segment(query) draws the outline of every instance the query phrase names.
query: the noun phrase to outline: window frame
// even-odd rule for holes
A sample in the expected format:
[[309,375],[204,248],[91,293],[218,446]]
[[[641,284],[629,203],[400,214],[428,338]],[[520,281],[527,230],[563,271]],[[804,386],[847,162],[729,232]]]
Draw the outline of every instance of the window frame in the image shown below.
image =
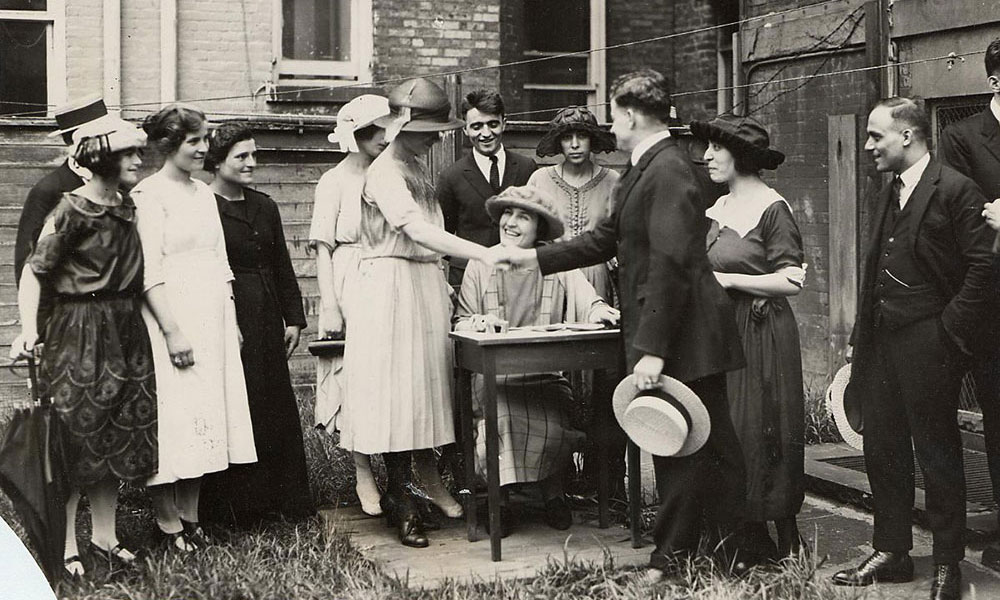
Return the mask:
[[351,24],[350,28],[352,60],[348,61],[287,59],[282,57],[283,13],[283,1],[277,0],[273,3],[273,24],[272,47],[275,80],[283,85],[313,85],[319,80],[326,81],[339,79],[345,84],[371,82],[374,36],[372,14],[372,0],[351,0]]
[[[46,23],[46,111],[44,117],[53,117],[55,107],[66,102],[66,59],[65,0],[47,0],[46,10],[10,10],[0,9],[0,21],[41,22]],[[43,117],[39,113],[35,118]]]

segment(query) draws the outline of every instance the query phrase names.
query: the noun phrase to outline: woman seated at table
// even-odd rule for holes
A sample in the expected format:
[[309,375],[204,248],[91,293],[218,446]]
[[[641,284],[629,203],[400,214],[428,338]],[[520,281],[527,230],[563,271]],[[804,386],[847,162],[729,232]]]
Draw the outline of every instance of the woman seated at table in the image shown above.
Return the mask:
[[[567,407],[572,406],[572,394],[568,381],[557,373],[498,376],[497,383],[500,485],[540,482],[545,504],[545,522],[553,528],[564,530],[572,524],[572,517],[563,492],[563,470],[568,465],[570,453],[585,435],[570,427]],[[484,264],[470,262],[463,278],[455,327],[459,331],[495,331],[495,327],[505,321],[509,327],[540,326],[564,322],[617,323],[619,313],[600,298],[581,272],[576,270],[544,276],[536,269],[499,270]],[[528,248],[562,237],[564,228],[553,202],[535,187],[511,187],[486,202],[486,209],[494,221],[499,223],[501,245]],[[476,464],[478,473],[485,472],[485,427],[481,411],[482,376],[477,375],[473,382],[477,437]],[[511,525],[510,513],[505,500],[501,509],[502,535],[509,533]]]

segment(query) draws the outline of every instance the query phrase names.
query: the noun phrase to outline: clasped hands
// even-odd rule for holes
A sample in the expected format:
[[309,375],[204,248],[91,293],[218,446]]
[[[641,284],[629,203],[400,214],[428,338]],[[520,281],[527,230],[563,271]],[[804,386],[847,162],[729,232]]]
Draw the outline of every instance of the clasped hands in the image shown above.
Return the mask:
[[537,254],[534,248],[528,248],[528,249],[516,247],[495,246],[490,248],[485,248],[482,253],[477,259],[482,262],[499,270],[509,270],[513,268],[537,266]]

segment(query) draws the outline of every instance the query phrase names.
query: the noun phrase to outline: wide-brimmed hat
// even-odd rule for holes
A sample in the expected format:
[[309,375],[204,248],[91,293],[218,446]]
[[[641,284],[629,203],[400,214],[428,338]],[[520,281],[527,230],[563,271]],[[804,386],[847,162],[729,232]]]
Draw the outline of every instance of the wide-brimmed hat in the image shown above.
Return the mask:
[[599,125],[595,116],[585,107],[571,106],[561,110],[550,122],[548,130],[538,143],[536,153],[541,157],[557,155],[562,153],[560,141],[563,136],[575,132],[585,133],[590,139],[590,148],[592,153],[611,152],[616,150],[616,141],[613,135]]
[[690,130],[696,137],[721,144],[734,154],[749,156],[758,167],[773,170],[783,163],[785,156],[782,152],[771,148],[767,130],[757,121],[749,117],[723,115],[708,121],[695,121],[690,124]]
[[388,98],[391,113],[376,120],[376,124],[386,129],[386,140],[391,141],[401,131],[428,132],[447,131],[464,127],[464,121],[450,117],[451,104],[445,92],[439,86],[426,79],[418,78],[404,82],[391,91]]
[[359,130],[374,124],[380,118],[390,114],[389,102],[387,98],[372,94],[363,94],[353,99],[337,111],[337,123],[333,132],[328,135],[328,141],[339,144],[341,150],[348,152],[360,152],[354,133]]
[[48,137],[62,136],[66,144],[73,143],[72,134],[79,126],[105,116],[109,114],[102,97],[98,95],[90,95],[65,105],[58,107],[54,110],[54,116],[59,130],[49,133]]
[[78,144],[88,138],[101,137],[106,137],[107,141],[106,151],[110,153],[132,148],[141,148],[146,145],[147,135],[140,127],[113,115],[105,115],[105,116],[79,126],[73,133],[73,141]]
[[833,419],[839,433],[846,443],[858,450],[863,450],[863,424],[860,406],[845,405],[845,394],[851,375],[851,364],[845,364],[835,375],[827,390],[826,399],[827,408]]
[[544,237],[540,235],[537,241],[548,241],[559,239],[564,233],[565,228],[558,214],[558,210],[552,200],[536,187],[532,186],[513,186],[486,200],[485,207],[487,212],[495,223],[499,223],[503,210],[509,207],[518,207],[536,214],[548,224]]
[[711,422],[707,409],[695,392],[676,379],[661,374],[658,388],[651,390],[640,390],[636,384],[634,375],[629,375],[620,382],[614,392],[612,400],[614,414],[622,428],[636,445],[656,456],[688,456],[698,451],[707,442],[711,429]]

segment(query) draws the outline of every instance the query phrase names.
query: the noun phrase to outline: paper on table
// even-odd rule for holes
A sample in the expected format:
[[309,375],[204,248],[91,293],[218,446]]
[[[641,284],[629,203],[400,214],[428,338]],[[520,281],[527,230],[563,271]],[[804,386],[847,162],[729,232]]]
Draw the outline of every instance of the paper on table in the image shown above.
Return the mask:
[[531,331],[546,332],[563,331],[567,330],[572,331],[591,331],[605,329],[604,325],[591,323],[554,323],[556,324],[543,325],[525,326],[512,328],[508,331]]

